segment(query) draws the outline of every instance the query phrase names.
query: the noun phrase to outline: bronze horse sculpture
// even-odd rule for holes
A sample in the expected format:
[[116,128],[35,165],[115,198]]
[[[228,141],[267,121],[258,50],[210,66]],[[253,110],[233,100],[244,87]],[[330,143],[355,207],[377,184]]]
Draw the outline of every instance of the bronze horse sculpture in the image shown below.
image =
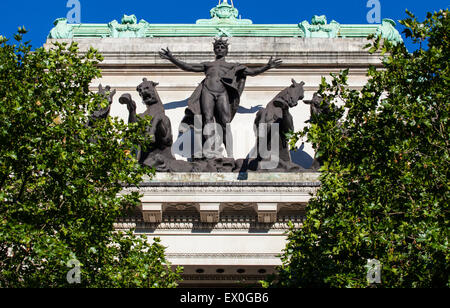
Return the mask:
[[[304,82],[298,83],[292,78],[292,85],[281,92],[268,104],[266,108],[262,109],[258,112],[254,123],[257,137],[257,148],[258,152],[257,159],[250,162],[249,169],[256,171],[278,171],[283,172],[304,170],[299,165],[292,163],[289,146],[289,141],[286,136],[287,133],[294,131],[294,127],[293,118],[289,111],[290,108],[294,108],[298,105],[298,101],[303,100],[304,96]],[[278,125],[278,131],[272,131],[275,128],[274,124]],[[261,130],[261,124],[265,124],[265,129]],[[268,164],[268,159],[276,164]],[[278,146],[278,151],[271,147]],[[276,145],[276,140],[272,140],[272,138],[279,139]],[[266,149],[268,153],[260,153]],[[269,166],[269,168],[264,167],[264,165]]]
[[96,121],[101,119],[105,119],[109,116],[114,97],[116,93],[116,90],[111,91],[111,90],[110,86],[103,87],[101,83],[98,88],[99,89],[98,94],[104,96],[104,98],[108,101],[108,105],[104,108],[101,108],[101,106],[98,106],[98,110],[94,111],[90,117],[87,125],[90,127],[94,126]]

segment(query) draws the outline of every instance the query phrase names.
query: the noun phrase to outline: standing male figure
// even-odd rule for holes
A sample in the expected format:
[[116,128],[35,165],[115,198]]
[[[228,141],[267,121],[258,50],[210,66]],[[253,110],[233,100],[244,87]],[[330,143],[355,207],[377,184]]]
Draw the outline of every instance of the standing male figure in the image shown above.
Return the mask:
[[[236,63],[232,63],[226,62],[225,58],[228,54],[229,43],[221,38],[215,40],[214,45],[215,60],[211,62],[205,62],[198,64],[189,64],[176,59],[168,48],[160,51],[161,58],[168,60],[183,70],[190,72],[201,72],[205,73],[206,77],[195,91],[188,101],[188,107],[186,111],[186,115],[182,122],[192,127],[194,124],[194,117],[202,115],[203,128],[207,125],[216,123],[221,127],[223,140],[219,141],[224,143],[227,151],[228,157],[232,157],[231,147],[232,148],[232,140],[231,136],[227,136],[227,126],[234,118],[240,103],[240,97],[244,89],[247,76],[256,76],[281,65],[282,61],[271,57],[267,65],[257,68],[252,68]],[[204,131],[204,138],[208,133]]]

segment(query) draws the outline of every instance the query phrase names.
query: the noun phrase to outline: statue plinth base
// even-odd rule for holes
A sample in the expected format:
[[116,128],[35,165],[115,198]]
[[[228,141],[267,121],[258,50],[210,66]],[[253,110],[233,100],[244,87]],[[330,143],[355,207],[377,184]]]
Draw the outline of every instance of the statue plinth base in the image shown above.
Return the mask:
[[234,183],[238,186],[246,185],[247,186],[254,186],[259,183],[272,183],[273,185],[296,184],[303,186],[310,183],[315,185],[319,183],[320,172],[308,172],[291,173],[276,173],[272,172],[258,173],[255,172],[235,173],[171,173],[157,172],[152,178],[144,177],[144,182],[142,183],[144,186],[161,185],[167,184],[170,185],[178,184],[198,186],[199,183],[209,184],[213,185],[220,184],[229,184],[231,187]]

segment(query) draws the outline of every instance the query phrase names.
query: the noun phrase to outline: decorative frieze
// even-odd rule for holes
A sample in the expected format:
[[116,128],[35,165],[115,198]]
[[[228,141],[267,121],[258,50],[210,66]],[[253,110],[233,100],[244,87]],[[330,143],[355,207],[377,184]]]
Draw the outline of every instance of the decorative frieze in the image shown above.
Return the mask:
[[[290,221],[297,227],[301,227],[306,205],[320,186],[320,182],[283,182],[274,175],[269,174],[261,175],[261,180],[266,182],[253,183],[245,181],[219,182],[211,180],[226,180],[225,174],[209,174],[211,182],[207,184],[200,174],[196,180],[190,175],[189,182],[146,182],[139,187],[130,187],[124,188],[123,194],[138,190],[143,196],[141,197],[142,203],[141,212],[134,217],[124,219],[116,224],[116,228],[122,229],[153,230],[163,231],[176,230],[184,231],[195,230],[252,230],[288,230]],[[182,178],[182,175],[164,175],[171,177],[178,181]],[[272,181],[264,181],[269,179],[273,177]]]
[[[258,223],[263,224],[275,224],[278,220],[278,213],[283,204],[273,203],[257,203],[256,207],[252,205],[238,204],[238,213],[237,217],[243,218],[243,216],[239,215],[239,211],[248,210],[254,210],[256,213]],[[229,209],[233,209],[233,207],[228,204],[221,205],[221,203],[205,202],[201,202],[196,207],[198,211],[201,223],[212,224],[216,224],[220,222],[221,218],[221,212],[225,206]],[[165,206],[161,203],[156,203],[142,202],[142,213],[143,221],[147,223],[161,223],[163,220]],[[303,207],[301,206],[291,207],[291,211],[303,212]],[[179,214],[183,213],[181,209],[187,208],[183,205],[178,206],[179,210]],[[195,222],[195,216],[187,220],[194,219],[188,222]],[[177,206],[171,205],[172,209],[177,207]],[[192,209],[192,205],[187,207]]]
[[301,228],[302,224],[301,221],[304,217],[299,216],[288,219],[281,218],[279,221],[269,225],[265,223],[239,221],[231,222],[226,222],[220,221],[216,224],[188,221],[184,222],[168,222],[164,221],[160,223],[127,222],[119,222],[114,225],[115,229],[120,230],[128,230],[135,229],[141,233],[147,230],[155,230],[152,232],[179,231],[206,230],[213,231],[243,231],[248,232],[248,230],[255,230],[253,231],[261,230],[265,231],[269,228],[274,231],[284,231],[289,230],[289,220],[293,223],[294,228]]

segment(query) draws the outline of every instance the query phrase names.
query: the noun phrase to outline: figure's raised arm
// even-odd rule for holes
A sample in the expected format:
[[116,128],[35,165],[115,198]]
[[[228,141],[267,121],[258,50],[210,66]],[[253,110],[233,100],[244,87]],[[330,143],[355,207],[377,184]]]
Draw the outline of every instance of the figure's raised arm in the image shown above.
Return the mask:
[[169,60],[171,62],[181,69],[185,71],[194,72],[204,72],[206,67],[202,64],[189,64],[179,60],[175,58],[167,46],[167,49],[162,49],[159,53],[160,57],[163,59]]
[[248,68],[244,71],[244,75],[249,76],[256,76],[261,74],[269,70],[280,66],[282,63],[281,59],[278,58],[274,59],[271,57],[267,65],[261,67],[255,68]]

